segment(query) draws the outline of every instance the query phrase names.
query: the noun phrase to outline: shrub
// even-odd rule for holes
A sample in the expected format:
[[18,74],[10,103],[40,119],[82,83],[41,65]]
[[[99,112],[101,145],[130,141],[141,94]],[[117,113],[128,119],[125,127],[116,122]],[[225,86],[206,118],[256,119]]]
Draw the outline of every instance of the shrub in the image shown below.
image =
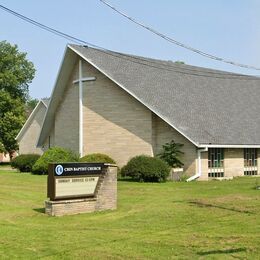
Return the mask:
[[88,162],[105,163],[116,164],[116,163],[112,158],[105,154],[97,153],[92,153],[94,154],[89,154],[81,158],[80,157],[80,162]]
[[79,159],[78,155],[73,152],[70,150],[64,148],[58,147],[53,147],[48,150],[38,159],[34,165],[32,170],[33,174],[47,174],[48,172],[48,164],[51,163],[73,162],[77,162]]
[[167,178],[169,175],[170,169],[166,162],[158,158],[156,158],[144,155],[140,155],[140,156],[133,157],[121,170],[121,172],[122,176],[126,177],[130,177],[135,180],[137,181],[152,182],[165,182]]
[[11,165],[14,168],[16,168],[20,170],[20,172],[31,172],[32,170],[32,168],[35,163],[40,157],[40,155],[36,154],[23,154],[18,156],[12,160]]
[[173,140],[169,143],[166,143],[163,147],[162,152],[157,155],[160,159],[164,160],[170,167],[175,168],[182,167],[183,165],[183,164],[180,159],[180,158],[183,153],[180,149],[183,147],[183,144],[177,143]]

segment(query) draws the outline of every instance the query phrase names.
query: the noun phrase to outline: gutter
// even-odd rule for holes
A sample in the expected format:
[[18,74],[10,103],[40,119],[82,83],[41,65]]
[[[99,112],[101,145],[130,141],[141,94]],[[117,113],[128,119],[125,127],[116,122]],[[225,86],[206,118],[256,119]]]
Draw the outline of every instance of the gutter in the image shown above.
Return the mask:
[[201,154],[202,152],[206,152],[208,151],[208,147],[206,147],[202,149],[198,149],[197,152],[198,165],[198,169],[197,173],[186,180],[188,182],[192,181],[200,177],[202,173],[201,160]]

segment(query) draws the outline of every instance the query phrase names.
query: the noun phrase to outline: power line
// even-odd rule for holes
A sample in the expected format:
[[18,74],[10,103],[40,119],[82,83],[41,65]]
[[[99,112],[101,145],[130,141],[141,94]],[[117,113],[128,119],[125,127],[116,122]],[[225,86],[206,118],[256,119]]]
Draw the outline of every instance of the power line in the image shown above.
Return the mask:
[[181,68],[173,64],[170,66],[168,61],[167,64],[158,64],[158,61],[147,59],[142,57],[124,54],[117,52],[112,51],[75,37],[57,30],[51,27],[45,25],[25,16],[10,9],[0,4],[0,8],[9,13],[21,19],[42,29],[64,38],[78,44],[82,44],[86,47],[90,46],[95,48],[96,51],[102,52],[108,55],[116,57],[122,59],[148,67],[159,69],[167,71],[172,71],[177,73],[191,75],[195,76],[208,77],[227,79],[241,79],[260,80],[260,78],[243,75],[236,74],[223,72],[217,73],[219,72],[206,71],[200,72],[196,70],[187,68]]
[[136,24],[155,34],[169,42],[170,42],[181,47],[189,50],[205,57],[215,60],[226,63],[236,66],[245,68],[249,69],[260,70],[260,68],[253,66],[239,63],[229,60],[210,54],[192,47],[182,43],[166,35],[161,33],[150,27],[144,24],[129,16],[121,11],[120,11],[113,6],[107,2],[103,0],[99,1],[109,7],[116,12]]
[[47,26],[36,21],[27,17],[12,10],[2,5],[0,5],[0,8],[9,13],[10,13],[15,16],[23,20],[41,28],[55,34],[64,38],[68,40],[70,40],[75,43],[86,44],[90,45],[90,43],[89,43],[80,39],[64,33],[62,32]]

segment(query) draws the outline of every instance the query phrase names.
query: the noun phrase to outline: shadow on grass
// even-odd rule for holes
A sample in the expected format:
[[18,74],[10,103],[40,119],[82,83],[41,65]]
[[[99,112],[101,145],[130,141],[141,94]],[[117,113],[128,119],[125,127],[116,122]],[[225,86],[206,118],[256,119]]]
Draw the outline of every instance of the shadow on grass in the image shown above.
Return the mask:
[[202,256],[214,254],[228,254],[242,252],[246,252],[246,248],[235,248],[233,249],[228,249],[220,250],[216,250],[201,252],[197,252],[198,255]]
[[45,214],[45,208],[36,208],[34,209],[33,210],[39,213]]
[[131,178],[123,177],[118,177],[118,179],[117,180],[121,182],[131,182],[138,183],[142,183],[142,182],[135,180]]
[[11,165],[11,163],[9,162],[0,162],[0,166],[4,165],[3,166]]
[[247,210],[243,210],[232,208],[227,207],[218,205],[210,204],[211,203],[206,203],[198,201],[190,201],[187,203],[198,206],[199,207],[207,207],[222,209],[231,211],[241,213],[249,214],[253,214],[255,213]]

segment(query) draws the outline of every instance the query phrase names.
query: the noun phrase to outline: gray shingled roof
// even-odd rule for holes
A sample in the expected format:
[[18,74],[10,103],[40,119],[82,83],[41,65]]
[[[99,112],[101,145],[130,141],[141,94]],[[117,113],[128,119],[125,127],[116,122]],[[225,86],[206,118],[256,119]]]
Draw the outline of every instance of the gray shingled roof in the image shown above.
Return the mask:
[[260,78],[191,66],[176,64],[170,61],[164,61],[98,50],[81,46],[74,45],[70,45],[71,48],[108,76],[171,125],[173,126],[196,144],[243,145],[260,145],[260,133],[259,129],[260,125]]

